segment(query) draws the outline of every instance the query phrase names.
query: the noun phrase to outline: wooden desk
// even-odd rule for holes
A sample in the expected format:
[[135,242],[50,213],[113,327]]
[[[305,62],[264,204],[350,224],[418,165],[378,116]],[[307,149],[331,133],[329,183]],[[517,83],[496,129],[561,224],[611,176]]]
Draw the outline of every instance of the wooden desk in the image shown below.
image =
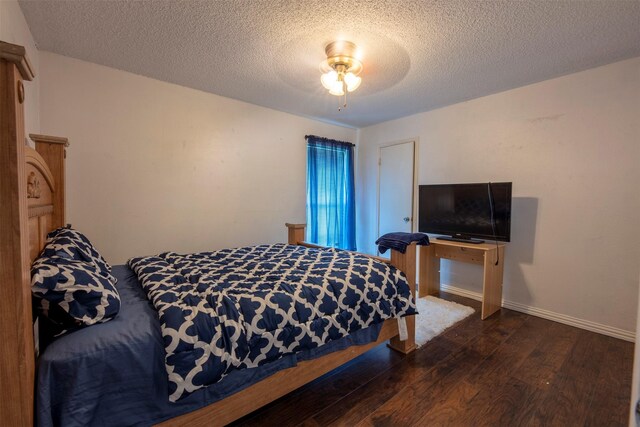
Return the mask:
[[[473,244],[448,241],[436,239],[431,239],[431,244],[427,246],[420,246],[419,296],[424,297],[438,292],[440,287],[440,258],[471,263],[483,266],[483,290],[481,319],[485,319],[501,308],[503,277],[505,244],[499,242],[497,249],[494,243]],[[495,263],[499,253],[499,262],[496,267]]]

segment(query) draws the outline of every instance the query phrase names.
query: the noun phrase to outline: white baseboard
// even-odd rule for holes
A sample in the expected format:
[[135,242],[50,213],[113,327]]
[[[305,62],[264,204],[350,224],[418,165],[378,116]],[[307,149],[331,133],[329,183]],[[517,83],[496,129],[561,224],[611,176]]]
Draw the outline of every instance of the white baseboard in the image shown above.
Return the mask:
[[482,301],[482,294],[480,293],[467,290],[453,286],[448,285],[444,284],[440,284],[440,289],[445,292],[469,298],[478,301]]
[[[635,342],[635,332],[629,331],[614,327],[570,316],[506,300],[502,299],[502,307],[527,314],[543,318],[590,331],[632,342]],[[482,300],[482,294],[442,283],[440,287],[442,291],[480,301]]]

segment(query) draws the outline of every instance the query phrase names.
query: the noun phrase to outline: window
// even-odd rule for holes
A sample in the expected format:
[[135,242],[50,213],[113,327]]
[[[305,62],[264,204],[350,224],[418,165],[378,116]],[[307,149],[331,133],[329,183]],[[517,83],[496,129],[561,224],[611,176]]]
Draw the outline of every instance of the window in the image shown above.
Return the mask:
[[307,241],[316,244],[350,250],[356,250],[355,237],[355,197],[353,144],[314,136],[307,136]]

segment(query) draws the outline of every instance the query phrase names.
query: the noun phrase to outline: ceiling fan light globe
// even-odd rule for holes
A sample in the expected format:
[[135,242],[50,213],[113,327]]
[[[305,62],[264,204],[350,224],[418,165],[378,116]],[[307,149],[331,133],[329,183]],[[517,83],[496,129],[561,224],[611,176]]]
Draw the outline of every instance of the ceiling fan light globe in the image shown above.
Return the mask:
[[352,72],[347,72],[344,77],[344,80],[347,85],[350,85],[354,83],[357,78],[357,76]]
[[324,87],[330,91],[338,80],[338,75],[336,71],[332,70],[332,71],[326,73],[321,76],[321,82]]
[[362,80],[360,77],[358,77],[352,73],[347,73],[345,76],[344,80],[347,86],[347,91],[351,92],[355,91],[360,85]]
[[342,81],[336,81],[332,86],[329,91],[330,94],[337,96],[343,96],[344,94],[344,86]]

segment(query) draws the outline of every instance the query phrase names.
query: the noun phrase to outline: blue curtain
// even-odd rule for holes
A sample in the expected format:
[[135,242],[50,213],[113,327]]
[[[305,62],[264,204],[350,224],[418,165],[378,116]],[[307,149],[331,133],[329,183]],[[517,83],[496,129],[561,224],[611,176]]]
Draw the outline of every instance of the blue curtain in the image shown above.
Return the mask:
[[350,250],[356,250],[355,227],[355,195],[354,172],[354,144],[308,135],[307,144],[307,240],[316,244]]

